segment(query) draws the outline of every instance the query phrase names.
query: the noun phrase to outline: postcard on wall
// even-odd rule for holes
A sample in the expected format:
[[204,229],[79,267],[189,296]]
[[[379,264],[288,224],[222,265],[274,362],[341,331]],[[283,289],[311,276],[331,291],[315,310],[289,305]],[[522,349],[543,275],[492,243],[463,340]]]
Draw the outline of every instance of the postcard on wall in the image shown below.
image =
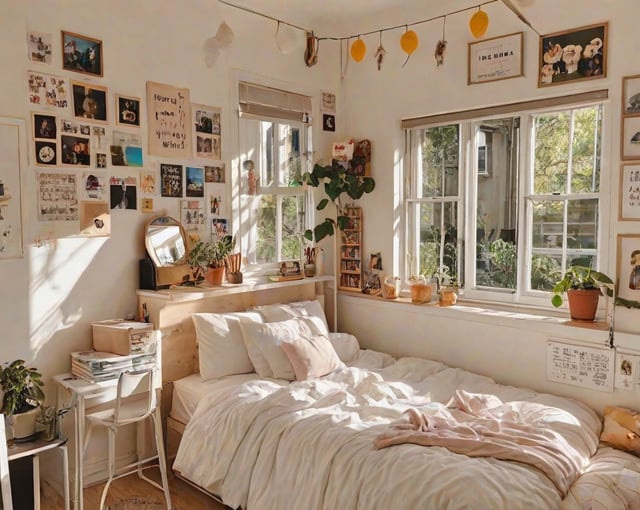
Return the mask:
[[190,93],[188,88],[177,88],[172,86],[148,81],[147,86],[147,108],[149,151],[150,155],[174,158],[191,158],[191,132]]
[[101,122],[106,123],[108,118],[107,102],[108,90],[106,87],[88,83],[72,81],[73,112],[76,118],[89,120],[95,122]]
[[211,227],[212,239],[215,240],[221,239],[223,237],[228,234],[228,220],[223,218],[214,218],[212,220]]
[[102,152],[106,152],[109,150],[107,138],[107,132],[105,127],[101,126],[92,126],[91,129],[93,143],[93,147]]
[[626,220],[640,220],[640,164],[623,164],[620,179],[619,219],[623,221]]
[[221,160],[221,127],[220,120],[221,108],[197,104],[191,104],[192,111],[193,139],[196,140],[194,157]]
[[182,177],[182,165],[160,164],[161,194],[162,197],[182,197],[183,178]]
[[619,279],[618,292],[618,297],[634,301],[640,301],[640,234],[624,234],[618,235],[617,256],[617,268],[616,273]]
[[187,166],[185,170],[186,178],[186,197],[204,197],[204,169],[201,167],[191,167]]
[[154,203],[152,198],[143,197],[145,198],[141,198],[141,210],[144,214],[145,213],[153,212],[154,208]]
[[205,174],[205,183],[225,183],[225,164],[221,162],[221,164],[213,166],[204,166]]
[[120,95],[116,95],[116,107],[117,111],[116,120],[117,124],[135,127],[140,127],[140,98]]
[[140,192],[144,194],[153,195],[157,195],[156,180],[156,172],[152,171],[144,171],[144,170],[140,172]]
[[85,200],[91,199],[96,200],[104,200],[108,187],[108,180],[106,172],[83,172],[82,177],[84,196]]
[[88,124],[74,120],[62,119],[61,122],[61,133],[80,135],[85,136],[90,136],[91,132],[91,126]]
[[56,142],[51,141],[43,141],[35,140],[35,164],[38,166],[55,166],[57,163],[58,146]]
[[99,169],[103,169],[107,167],[107,154],[105,153],[96,153],[95,156],[95,167]]
[[28,32],[28,56],[31,61],[46,64],[52,64],[52,34],[40,32]]
[[116,209],[137,210],[137,180],[135,176],[120,177],[112,176],[110,180],[110,209]]
[[640,388],[640,357],[619,353],[616,353],[616,357],[615,388],[618,389],[632,391],[636,390]]
[[4,156],[0,162],[0,259],[23,257],[22,232],[22,202],[21,189],[22,167],[26,159],[22,153],[24,140],[22,140],[26,135],[24,128],[24,121],[12,119],[0,119],[0,153]]
[[27,75],[28,91],[28,96],[30,104],[42,106],[60,110],[67,109],[70,105],[69,81],[64,77],[56,76],[32,71],[28,71]]
[[220,194],[214,194],[209,197],[210,209],[210,214],[213,216],[220,216],[224,215],[222,195]]
[[113,143],[110,148],[111,154],[111,163],[115,166],[126,166],[143,167],[143,162],[142,145],[141,136],[138,134],[119,132],[113,131]]
[[43,172],[38,174],[39,201],[38,216],[39,221],[79,221],[77,189],[77,175],[74,173],[47,173]]
[[68,135],[61,135],[61,160],[60,164],[64,165],[85,166],[90,166],[91,161],[90,154],[90,138]]
[[109,236],[111,233],[111,220],[109,208],[109,204],[104,201],[97,202],[95,201],[82,201],[80,204],[80,231],[82,235],[89,236]]
[[206,216],[202,200],[181,200],[181,223],[186,230],[201,230],[206,224]]
[[33,134],[33,139],[40,139],[57,140],[57,123],[55,115],[33,112],[32,116]]

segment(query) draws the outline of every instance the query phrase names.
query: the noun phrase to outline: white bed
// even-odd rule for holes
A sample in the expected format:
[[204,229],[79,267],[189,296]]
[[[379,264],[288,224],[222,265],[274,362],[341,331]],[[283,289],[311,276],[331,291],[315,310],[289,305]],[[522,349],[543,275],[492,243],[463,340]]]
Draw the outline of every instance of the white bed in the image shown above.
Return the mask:
[[[491,379],[433,361],[414,358],[395,359],[383,353],[341,347],[334,343],[343,363],[329,374],[295,382],[253,373],[231,374],[205,380],[197,373],[174,382],[172,420],[187,424],[172,468],[181,476],[219,498],[231,508],[270,510],[292,508],[340,510],[404,508],[553,509],[640,509],[640,458],[599,445],[601,419],[585,405],[569,399],[496,384]],[[405,437],[408,422],[407,409],[436,421],[452,412],[472,417],[459,428],[484,434],[469,447],[465,437],[463,453],[454,447],[422,446]],[[469,404],[464,413],[446,406],[455,395]],[[401,438],[398,445],[379,448],[381,438]],[[476,425],[499,425],[498,439]],[[514,426],[523,436],[503,438],[501,434]],[[487,445],[499,450],[495,456],[484,456]],[[419,440],[434,438],[418,430]],[[446,442],[458,427],[444,432]]]

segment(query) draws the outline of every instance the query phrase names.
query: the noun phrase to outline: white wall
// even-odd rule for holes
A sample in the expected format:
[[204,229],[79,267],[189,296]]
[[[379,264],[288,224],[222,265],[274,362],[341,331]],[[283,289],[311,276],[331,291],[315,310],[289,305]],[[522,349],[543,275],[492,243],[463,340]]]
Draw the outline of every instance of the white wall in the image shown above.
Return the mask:
[[[314,68],[306,68],[301,50],[285,57],[277,51],[274,40],[275,22],[222,5],[214,0],[110,0],[104,1],[72,0],[3,0],[0,4],[0,91],[0,116],[26,119],[28,134],[31,127],[31,108],[27,101],[26,76],[28,69],[108,86],[109,128],[115,127],[114,93],[143,97],[142,128],[138,130],[144,141],[144,169],[158,169],[160,160],[185,165],[193,161],[152,158],[147,154],[146,111],[144,104],[146,81],[153,81],[191,89],[191,102],[222,107],[222,150],[229,178],[237,144],[235,79],[238,75],[312,95],[314,108],[319,108],[318,90],[338,91],[337,55],[323,54]],[[50,376],[70,370],[70,352],[91,348],[91,322],[137,312],[138,260],[144,255],[143,228],[152,215],[134,211],[113,210],[112,233],[108,238],[69,237],[78,232],[78,224],[42,223],[37,221],[37,194],[32,142],[29,134],[29,166],[23,169],[24,257],[16,260],[0,260],[0,322],[3,342],[0,348],[0,362],[23,358],[44,372],[50,402],[55,398]],[[103,40],[104,78],[98,78],[62,70],[61,29]],[[214,35],[224,19],[236,34],[232,46],[223,52],[214,68],[205,66],[203,42]],[[27,57],[27,30],[53,33],[53,62],[51,66],[30,62]],[[154,197],[155,208],[179,218],[179,200]],[[317,147],[327,144],[321,134],[320,125],[315,126]],[[132,173],[121,169],[107,168],[108,172],[123,177]],[[42,247],[35,247],[37,237],[45,241]]]
[[[607,88],[610,96],[605,121],[603,160],[603,195],[612,199],[603,230],[604,268],[610,274],[615,274],[617,233],[639,233],[639,222],[617,222],[618,208],[621,78],[640,73],[640,68],[630,49],[637,30],[632,20],[640,16],[640,5],[634,0],[597,1],[537,0],[522,11],[542,35],[605,21],[609,22],[607,78],[537,89],[538,35],[524,25],[500,1],[484,6],[491,19],[487,38],[524,30],[524,77],[467,86],[467,48],[472,38],[468,28],[469,12],[447,17],[446,32],[448,43],[444,66],[436,68],[433,50],[442,33],[442,20],[414,27],[420,38],[419,49],[401,70],[404,57],[398,42],[403,29],[383,33],[382,38],[388,53],[379,72],[371,56],[378,44],[378,34],[364,38],[370,52],[362,64],[350,63],[342,89],[348,134],[356,138],[370,138],[373,142],[372,173],[377,185],[374,194],[364,197],[364,252],[382,251],[384,270],[398,274],[402,253],[397,249],[402,231],[398,177],[403,158],[404,139],[398,123],[402,118],[462,110],[532,99]],[[339,328],[355,333],[363,345],[395,353],[432,357],[453,365],[478,370],[503,382],[581,396],[597,409],[607,402],[638,402],[638,395],[621,392],[610,394],[577,390],[573,387],[546,382],[544,367],[546,338],[553,335],[603,346],[607,336],[606,332],[595,333],[572,327],[546,328],[541,323],[494,319],[448,310],[439,310],[360,300],[342,295],[339,300]],[[456,0],[434,6],[432,10],[391,12],[382,22],[378,19],[364,20],[362,28],[351,27],[351,33],[428,18],[469,6],[470,2]],[[627,337],[628,346],[640,350],[640,311],[631,311],[617,307],[616,330],[635,333]]]

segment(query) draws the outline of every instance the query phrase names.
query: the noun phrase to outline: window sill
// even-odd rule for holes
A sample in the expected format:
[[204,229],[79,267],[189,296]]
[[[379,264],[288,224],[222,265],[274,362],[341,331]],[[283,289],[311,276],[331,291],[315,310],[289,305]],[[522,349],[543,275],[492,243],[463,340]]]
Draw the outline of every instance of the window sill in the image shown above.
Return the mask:
[[597,331],[608,331],[609,327],[606,320],[598,319],[594,322],[574,320],[570,319],[567,311],[554,313],[553,311],[539,308],[489,303],[482,303],[461,299],[453,306],[440,306],[437,300],[422,304],[412,303],[409,297],[399,297],[395,299],[387,299],[380,296],[373,296],[351,291],[341,291],[337,293],[341,297],[351,297],[357,299],[371,300],[377,304],[387,303],[392,306],[401,306],[407,311],[438,315],[449,314],[453,317],[479,322],[512,324],[513,321],[532,321],[544,324],[566,326]]

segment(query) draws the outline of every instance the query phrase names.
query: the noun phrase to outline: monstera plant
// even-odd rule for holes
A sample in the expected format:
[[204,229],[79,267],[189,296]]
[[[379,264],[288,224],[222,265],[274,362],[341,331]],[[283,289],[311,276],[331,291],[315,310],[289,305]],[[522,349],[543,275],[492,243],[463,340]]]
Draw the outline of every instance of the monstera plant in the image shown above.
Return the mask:
[[320,212],[331,204],[336,208],[336,219],[326,218],[312,229],[305,230],[304,237],[310,241],[318,242],[326,237],[334,235],[336,228],[341,230],[347,227],[350,219],[345,213],[345,208],[349,200],[358,200],[366,193],[371,193],[375,188],[375,180],[369,176],[355,175],[339,164],[334,162],[333,164],[324,166],[316,163],[311,172],[305,172],[302,177],[305,184],[315,187],[322,186],[327,197],[321,199],[315,208]]

